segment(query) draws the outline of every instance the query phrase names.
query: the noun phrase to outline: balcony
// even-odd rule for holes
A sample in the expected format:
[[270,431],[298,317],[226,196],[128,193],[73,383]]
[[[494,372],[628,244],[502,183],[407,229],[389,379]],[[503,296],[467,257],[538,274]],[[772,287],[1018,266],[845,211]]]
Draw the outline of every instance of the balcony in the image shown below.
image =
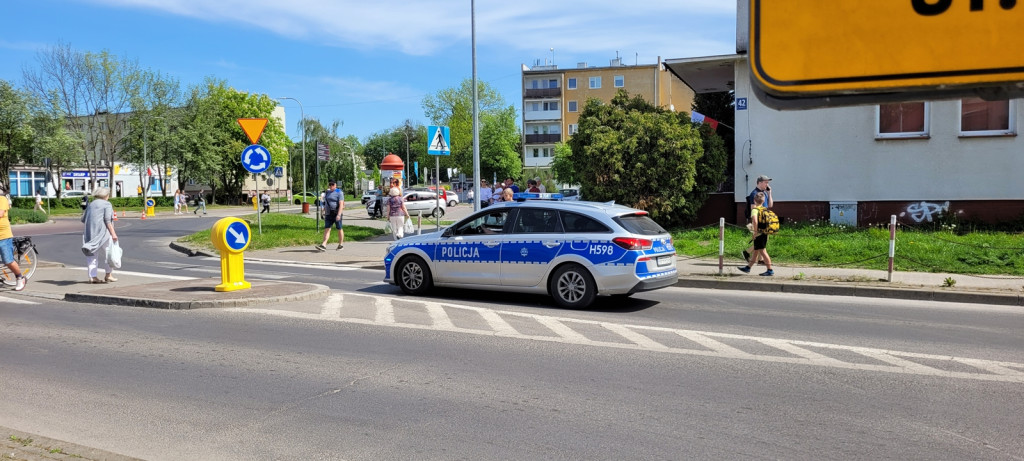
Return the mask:
[[525,121],[554,120],[560,120],[562,115],[561,111],[557,110],[553,110],[529,111],[529,110],[524,112],[523,117]]
[[525,137],[525,144],[531,144],[556,143],[561,141],[561,135],[556,133],[557,134],[527,134]]
[[561,88],[548,88],[544,89],[524,89],[523,98],[550,98],[554,97],[556,98],[561,96]]

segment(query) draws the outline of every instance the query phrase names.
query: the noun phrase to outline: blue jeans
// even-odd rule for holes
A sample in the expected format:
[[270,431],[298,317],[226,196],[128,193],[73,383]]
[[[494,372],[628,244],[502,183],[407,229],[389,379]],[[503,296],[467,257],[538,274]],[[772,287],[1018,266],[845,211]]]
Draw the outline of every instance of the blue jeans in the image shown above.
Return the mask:
[[13,243],[13,238],[9,238],[0,240],[0,262],[6,265],[15,262],[15,257]]

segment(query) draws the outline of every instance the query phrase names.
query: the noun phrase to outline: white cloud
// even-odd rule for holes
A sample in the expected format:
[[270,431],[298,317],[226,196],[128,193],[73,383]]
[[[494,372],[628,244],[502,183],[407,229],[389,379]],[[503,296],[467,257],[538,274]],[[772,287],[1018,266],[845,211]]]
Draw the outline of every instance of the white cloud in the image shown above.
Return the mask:
[[[630,55],[634,53],[688,55],[726,52],[721,47],[731,47],[735,28],[735,2],[727,0],[649,0],[631,3],[626,8],[620,0],[590,0],[580,4],[554,4],[549,0],[522,0],[515,2],[476,2],[477,46],[511,50],[543,50],[552,47],[582,54],[623,52]],[[459,0],[384,0],[368,1],[292,0],[286,2],[271,0],[85,0],[113,6],[149,9],[215,22],[235,22],[269,30],[282,36],[303,40],[314,40],[326,45],[365,50],[396,50],[409,55],[432,55],[447,46],[470,39],[470,9],[467,2]]]

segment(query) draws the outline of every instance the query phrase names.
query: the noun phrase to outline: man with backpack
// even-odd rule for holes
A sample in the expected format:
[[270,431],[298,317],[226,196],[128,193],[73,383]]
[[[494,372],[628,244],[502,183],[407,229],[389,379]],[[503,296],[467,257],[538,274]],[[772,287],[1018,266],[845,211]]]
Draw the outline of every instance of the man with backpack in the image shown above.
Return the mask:
[[[750,216],[755,200],[755,196],[759,193],[763,193],[765,196],[765,203],[763,206],[769,209],[773,207],[773,202],[770,184],[772,178],[765,175],[759,175],[755,187],[747,197],[747,206],[745,212],[745,216]],[[751,253],[754,251],[753,244],[742,252],[744,260],[749,262]]]
[[324,233],[323,242],[315,247],[319,251],[326,251],[326,246],[328,242],[332,225],[337,228],[339,237],[339,243],[336,249],[343,249],[344,234],[342,227],[342,217],[344,200],[342,192],[338,189],[336,181],[329,181],[329,187],[327,191],[324,195],[323,203],[324,223]]
[[[749,227],[753,235],[753,259],[747,261],[747,266],[740,266],[739,270],[745,273],[749,273],[752,267],[757,264],[759,259],[763,260],[768,270],[758,275],[763,276],[773,276],[772,261],[766,250],[768,240],[768,236],[772,228],[772,221],[774,221],[774,229],[778,230],[778,222],[773,213],[763,206],[766,200],[764,193],[759,193],[755,195],[754,206],[751,211],[751,222]],[[772,218],[768,219],[770,213]]]

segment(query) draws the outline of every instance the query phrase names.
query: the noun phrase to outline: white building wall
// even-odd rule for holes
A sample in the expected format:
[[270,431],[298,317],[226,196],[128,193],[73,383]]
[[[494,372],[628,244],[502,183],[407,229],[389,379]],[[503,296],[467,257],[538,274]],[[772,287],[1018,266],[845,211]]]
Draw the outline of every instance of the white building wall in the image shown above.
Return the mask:
[[[773,177],[774,198],[778,201],[847,201],[1024,199],[1024,189],[1015,185],[1024,166],[1024,146],[1017,136],[959,137],[960,100],[929,102],[928,139],[876,139],[876,105],[824,109],[779,111],[763,106],[752,92],[748,63],[744,60],[736,64],[736,98],[746,98],[748,110],[736,110],[736,202],[742,202],[755,185],[757,176],[763,174]],[[1022,100],[1010,102],[1015,113],[1012,124],[1016,133],[1021,133]]]

